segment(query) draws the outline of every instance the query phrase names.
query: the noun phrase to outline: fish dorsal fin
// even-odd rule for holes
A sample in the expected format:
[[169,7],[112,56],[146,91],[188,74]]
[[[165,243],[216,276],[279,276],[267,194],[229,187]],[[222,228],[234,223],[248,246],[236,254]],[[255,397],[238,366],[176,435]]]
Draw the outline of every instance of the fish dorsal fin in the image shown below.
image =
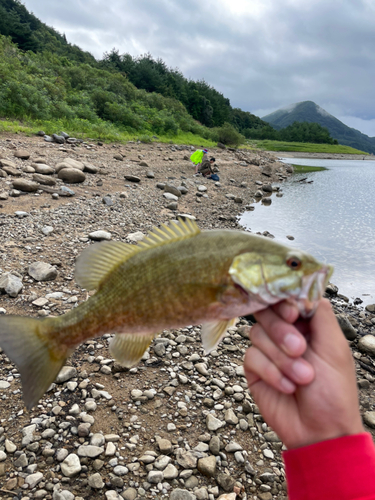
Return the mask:
[[203,348],[207,354],[211,352],[218,345],[220,341],[223,337],[228,329],[236,323],[237,317],[229,320],[222,320],[209,322],[202,325],[201,333]]
[[83,288],[90,290],[97,289],[104,278],[120,264],[141,250],[139,247],[121,242],[115,241],[108,241],[92,245],[84,250],[78,258],[76,262],[75,275],[76,282]]
[[189,238],[199,234],[200,230],[195,222],[187,217],[185,220],[179,217],[178,222],[171,221],[169,225],[162,224],[160,228],[154,227],[147,237],[139,242],[138,246],[143,249],[166,244],[172,241],[177,241]]

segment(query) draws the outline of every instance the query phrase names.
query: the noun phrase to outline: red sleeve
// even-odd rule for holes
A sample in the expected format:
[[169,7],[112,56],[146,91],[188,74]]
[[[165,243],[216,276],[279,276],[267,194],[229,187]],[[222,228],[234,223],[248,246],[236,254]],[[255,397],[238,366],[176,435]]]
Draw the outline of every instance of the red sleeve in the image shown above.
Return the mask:
[[289,500],[375,500],[375,447],[370,434],[364,433],[321,442],[305,447],[289,450],[283,453],[286,470]]

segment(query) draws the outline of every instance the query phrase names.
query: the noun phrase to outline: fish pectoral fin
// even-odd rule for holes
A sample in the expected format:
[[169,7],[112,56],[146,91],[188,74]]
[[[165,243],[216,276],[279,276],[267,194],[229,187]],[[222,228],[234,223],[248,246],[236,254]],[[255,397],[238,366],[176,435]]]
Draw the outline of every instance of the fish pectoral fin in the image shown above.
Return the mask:
[[152,333],[153,334],[115,334],[115,336],[110,343],[109,350],[118,363],[127,368],[131,367],[138,363],[156,335]]
[[222,320],[214,322],[205,323],[202,327],[201,332],[202,342],[205,352],[208,353],[212,351],[219,343],[222,338],[228,329],[236,323],[237,317],[229,320]]
[[93,290],[98,288],[102,280],[115,268],[132,256],[141,250],[137,246],[115,241],[107,241],[92,245],[85,249],[77,259],[75,270],[75,280],[80,286],[88,290]]
[[0,345],[6,354],[16,365],[21,377],[23,392],[23,398],[28,409],[30,409],[37,404],[39,400],[48,389],[56,377],[63,365],[65,360],[69,353],[62,345],[60,351],[51,349],[52,344],[51,339],[55,322],[51,319],[43,320],[38,319],[14,316],[4,316],[0,318]]

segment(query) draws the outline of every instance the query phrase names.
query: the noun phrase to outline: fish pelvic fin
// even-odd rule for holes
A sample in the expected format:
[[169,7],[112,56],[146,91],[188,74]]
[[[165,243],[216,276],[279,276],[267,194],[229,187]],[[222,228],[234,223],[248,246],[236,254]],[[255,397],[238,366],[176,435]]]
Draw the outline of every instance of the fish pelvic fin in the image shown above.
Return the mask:
[[55,379],[63,365],[68,353],[66,349],[62,349],[60,353],[51,348],[51,342],[48,335],[53,331],[54,319],[39,319],[15,316],[2,316],[0,319],[0,345],[4,352],[16,365],[21,377],[23,392],[23,397],[26,407],[30,410],[40,399]]
[[229,320],[222,320],[214,322],[209,322],[202,325],[201,333],[202,341],[203,346],[206,354],[210,353],[219,343],[225,334],[228,329],[236,323],[237,317]]
[[115,336],[112,340],[109,347],[110,352],[119,364],[127,368],[130,368],[139,362],[155,336],[154,334],[115,334]]
[[199,234],[200,230],[196,223],[192,219],[186,218],[179,218],[177,222],[171,221],[169,225],[162,224],[160,228],[154,227],[147,237],[140,241],[137,246],[143,249],[167,244],[173,241],[177,241],[193,237]]
[[75,280],[80,286],[88,290],[93,290],[99,288],[100,284],[105,277],[118,266],[140,250],[137,246],[115,241],[107,241],[92,245],[85,249],[77,259],[75,270]]

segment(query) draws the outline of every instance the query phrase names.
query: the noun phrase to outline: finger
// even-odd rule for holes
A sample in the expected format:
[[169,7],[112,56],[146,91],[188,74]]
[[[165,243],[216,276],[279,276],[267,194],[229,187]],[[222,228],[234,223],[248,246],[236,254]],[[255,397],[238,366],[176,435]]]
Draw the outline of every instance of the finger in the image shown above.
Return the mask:
[[295,326],[285,321],[271,309],[267,307],[267,309],[259,312],[254,315],[258,322],[268,334],[272,341],[284,351],[288,356],[299,357],[305,352],[307,345],[304,337]]
[[285,300],[271,307],[284,321],[292,324],[298,319],[299,315],[299,311],[295,301],[291,300]]
[[296,384],[305,385],[310,383],[314,377],[314,371],[312,366],[304,359],[300,357],[296,359],[285,354],[270,338],[259,324],[253,327],[250,332],[250,338],[252,345],[260,351],[272,362],[273,362],[283,375]]
[[273,388],[283,393],[290,394],[296,390],[296,385],[282,374],[275,364],[256,347],[250,347],[245,355],[244,366],[245,374],[248,380],[249,387],[250,386],[260,379]]

